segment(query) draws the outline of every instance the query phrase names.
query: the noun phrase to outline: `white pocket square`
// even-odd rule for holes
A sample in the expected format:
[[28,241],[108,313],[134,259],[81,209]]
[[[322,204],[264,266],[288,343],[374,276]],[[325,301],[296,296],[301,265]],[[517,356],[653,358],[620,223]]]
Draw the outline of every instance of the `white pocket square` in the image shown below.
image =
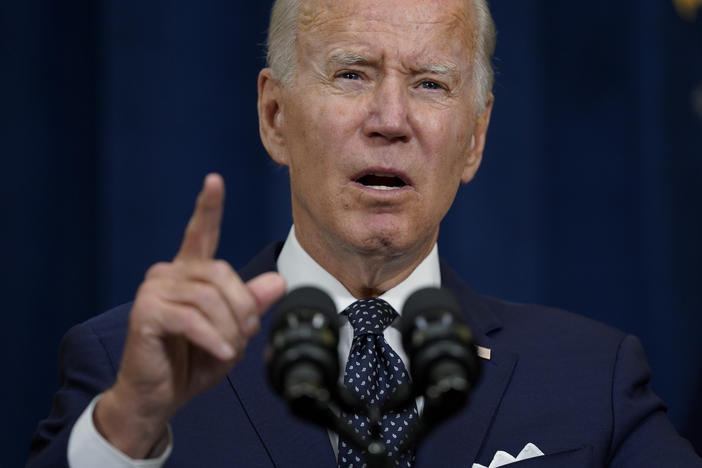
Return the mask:
[[515,458],[506,452],[502,451],[497,451],[493,459],[490,463],[488,467],[476,463],[472,464],[472,468],[496,468],[516,462],[544,455],[545,454],[532,443],[528,443]]

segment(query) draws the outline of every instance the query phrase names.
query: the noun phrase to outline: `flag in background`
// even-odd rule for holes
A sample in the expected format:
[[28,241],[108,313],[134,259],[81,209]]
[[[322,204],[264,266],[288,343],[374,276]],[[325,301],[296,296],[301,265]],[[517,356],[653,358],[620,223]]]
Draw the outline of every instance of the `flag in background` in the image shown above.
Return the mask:
[[702,7],[702,0],[673,0],[675,6],[679,14],[686,19],[690,21],[694,21],[697,15],[697,11]]

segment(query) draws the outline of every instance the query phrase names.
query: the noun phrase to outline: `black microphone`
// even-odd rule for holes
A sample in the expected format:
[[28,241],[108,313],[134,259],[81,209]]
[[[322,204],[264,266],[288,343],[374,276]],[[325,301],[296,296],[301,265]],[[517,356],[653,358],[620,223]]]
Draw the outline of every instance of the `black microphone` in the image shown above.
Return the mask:
[[427,288],[414,292],[407,300],[404,306],[400,328],[402,334],[403,346],[409,358],[414,396],[422,394],[425,398],[425,407],[422,419],[429,429],[448,417],[464,406],[472,389],[480,376],[480,363],[475,347],[472,333],[463,319],[460,305],[453,295],[445,289]]
[[293,413],[302,418],[326,426],[330,425],[329,403],[334,400],[339,377],[338,342],[338,319],[334,303],[328,295],[319,289],[312,287],[303,287],[291,291],[278,303],[273,320],[266,355],[268,378],[275,391],[285,399]]

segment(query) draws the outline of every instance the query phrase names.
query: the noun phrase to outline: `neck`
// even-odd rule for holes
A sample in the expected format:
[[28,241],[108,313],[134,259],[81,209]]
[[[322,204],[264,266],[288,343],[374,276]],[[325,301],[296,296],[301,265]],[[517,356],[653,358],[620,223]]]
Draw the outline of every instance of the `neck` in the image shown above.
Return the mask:
[[296,225],[296,237],[303,249],[320,265],[333,276],[357,299],[372,297],[377,297],[405,280],[426,257],[431,251],[438,237],[438,230],[429,237],[420,241],[416,245],[404,250],[394,250],[387,248],[371,250],[364,250],[355,248],[344,243],[299,230]]

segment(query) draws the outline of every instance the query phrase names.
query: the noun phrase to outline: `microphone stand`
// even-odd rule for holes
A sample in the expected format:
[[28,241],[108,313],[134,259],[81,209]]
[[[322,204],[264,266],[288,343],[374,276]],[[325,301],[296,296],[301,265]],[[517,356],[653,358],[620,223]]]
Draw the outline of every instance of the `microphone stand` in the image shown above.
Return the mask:
[[[287,376],[284,397],[293,413],[303,419],[332,430],[358,450],[365,454],[368,468],[391,468],[395,466],[393,459],[382,439],[380,422],[383,415],[391,411],[401,411],[414,404],[415,396],[408,383],[397,388],[381,407],[369,407],[341,383],[332,394],[320,379],[314,378],[317,374],[313,365],[302,364]],[[398,453],[402,454],[414,447],[444,420],[465,404],[470,384],[466,379],[453,375],[438,379],[426,389],[424,409],[416,425],[410,428],[405,437],[398,446]],[[342,417],[343,412],[368,415],[372,435],[368,440],[364,439]]]
[[[293,413],[297,416],[308,421],[332,430],[358,450],[364,453],[368,468],[391,468],[395,466],[393,459],[382,439],[380,422],[386,408],[372,407],[367,406],[344,386],[340,383],[334,395],[317,381],[309,379],[310,374],[303,371],[288,377],[285,387],[284,397]],[[367,415],[370,421],[371,435],[369,439],[365,439],[356,432],[352,425],[348,424],[342,416],[343,412]],[[409,401],[401,403],[396,400],[391,409],[401,409],[409,405]],[[415,444],[403,444],[398,453],[403,453]],[[411,434],[418,431],[410,431],[410,435],[405,440],[413,438]],[[399,392],[395,391],[391,397],[395,396]]]

